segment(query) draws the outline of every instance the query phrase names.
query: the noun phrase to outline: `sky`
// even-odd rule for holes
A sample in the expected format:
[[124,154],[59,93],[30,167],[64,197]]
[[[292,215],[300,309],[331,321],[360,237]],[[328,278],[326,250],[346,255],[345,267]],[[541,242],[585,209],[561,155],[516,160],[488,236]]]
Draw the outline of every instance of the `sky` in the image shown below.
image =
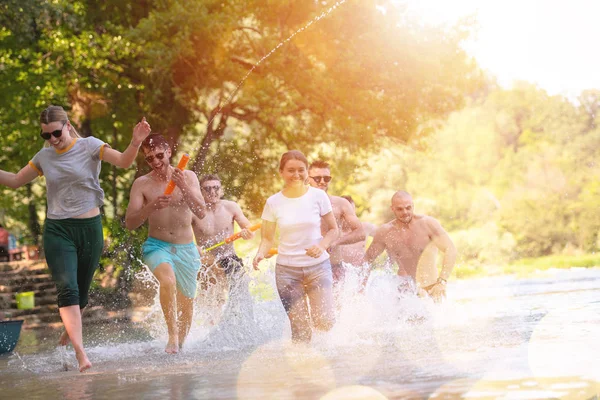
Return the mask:
[[496,77],[501,85],[508,87],[516,80],[524,80],[535,83],[552,94],[561,94],[571,97],[576,96],[586,89],[600,89],[600,23],[598,19],[600,12],[600,0],[570,0],[566,1],[544,0],[400,0],[396,3],[409,5],[409,9],[428,23],[437,24],[454,22],[463,16],[476,15],[479,27],[475,37],[465,45],[465,49],[476,58],[479,65]]

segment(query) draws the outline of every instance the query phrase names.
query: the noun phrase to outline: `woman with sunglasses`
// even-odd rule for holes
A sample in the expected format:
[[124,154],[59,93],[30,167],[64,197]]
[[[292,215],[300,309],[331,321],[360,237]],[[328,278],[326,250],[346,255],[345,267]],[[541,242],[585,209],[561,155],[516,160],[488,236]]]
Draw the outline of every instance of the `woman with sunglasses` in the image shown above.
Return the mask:
[[32,181],[38,176],[46,176],[47,202],[47,214],[43,235],[43,244],[47,263],[57,287],[59,312],[66,331],[61,337],[60,344],[65,345],[71,340],[81,372],[90,368],[91,364],[83,348],[82,335],[82,313],[88,302],[88,292],[103,249],[103,235],[100,211],[105,196],[98,181],[102,160],[118,167],[126,168],[132,165],[142,142],[150,133],[150,126],[144,119],[134,127],[131,143],[123,153],[113,149],[101,140],[93,137],[80,138],[61,106],[49,106],[40,115],[41,131],[40,135],[45,141],[45,147],[37,153],[29,163],[16,174],[0,170],[0,184],[13,188],[18,188]]
[[307,185],[308,175],[308,160],[298,149],[283,153],[278,170],[284,182],[284,189],[268,198],[262,214],[261,243],[252,265],[257,269],[259,262],[267,256],[273,244],[277,225],[279,228],[280,236],[276,266],[276,283],[280,298],[290,320],[293,342],[310,341],[312,336],[312,326],[320,330],[329,330],[334,324],[333,281],[329,254],[325,251],[338,236],[338,228],[332,210],[331,202],[325,192]]

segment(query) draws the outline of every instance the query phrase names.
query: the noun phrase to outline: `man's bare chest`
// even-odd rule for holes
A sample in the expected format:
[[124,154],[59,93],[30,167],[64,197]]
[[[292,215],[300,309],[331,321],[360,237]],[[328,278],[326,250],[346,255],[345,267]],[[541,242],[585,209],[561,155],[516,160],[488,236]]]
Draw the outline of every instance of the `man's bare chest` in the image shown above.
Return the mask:
[[413,232],[408,230],[406,231],[393,231],[387,234],[385,242],[387,250],[402,258],[405,257],[409,257],[420,256],[431,242],[431,238],[424,232]]
[[[144,199],[145,204],[149,204],[155,201],[158,197],[163,195],[164,191],[164,185],[159,185],[153,186],[149,185],[143,189],[143,193]],[[170,200],[168,208],[179,210],[183,207],[187,207],[185,200],[181,191],[177,189],[170,195]]]
[[201,221],[199,225],[201,231],[204,236],[213,236],[217,235],[231,232],[233,228],[233,215],[225,210],[220,210],[216,212],[207,212],[205,217]]

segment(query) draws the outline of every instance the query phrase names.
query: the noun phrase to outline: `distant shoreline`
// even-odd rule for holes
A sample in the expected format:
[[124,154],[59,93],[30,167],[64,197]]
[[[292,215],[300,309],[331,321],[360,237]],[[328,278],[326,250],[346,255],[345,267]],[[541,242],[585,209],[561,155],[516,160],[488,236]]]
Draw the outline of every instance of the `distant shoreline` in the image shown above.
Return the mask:
[[456,278],[461,279],[477,278],[489,276],[515,275],[519,277],[528,277],[538,272],[553,269],[588,268],[596,268],[600,267],[600,253],[589,253],[591,254],[573,255],[555,255],[533,258],[527,258],[521,259],[502,265],[476,265],[471,263],[467,263],[456,266],[453,274]]

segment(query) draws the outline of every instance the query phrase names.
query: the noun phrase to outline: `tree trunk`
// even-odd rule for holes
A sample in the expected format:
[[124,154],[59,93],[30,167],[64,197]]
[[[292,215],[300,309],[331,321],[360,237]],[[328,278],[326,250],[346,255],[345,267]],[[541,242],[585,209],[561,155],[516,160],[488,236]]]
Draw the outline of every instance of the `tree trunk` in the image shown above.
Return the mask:
[[[201,172],[204,166],[211,145],[213,141],[221,137],[227,125],[228,112],[231,110],[232,106],[228,104],[228,107],[216,108],[211,112],[205,135],[201,142],[199,150],[194,160],[192,170],[197,174]],[[219,121],[216,128],[213,128],[214,121],[219,113],[221,114]]]

